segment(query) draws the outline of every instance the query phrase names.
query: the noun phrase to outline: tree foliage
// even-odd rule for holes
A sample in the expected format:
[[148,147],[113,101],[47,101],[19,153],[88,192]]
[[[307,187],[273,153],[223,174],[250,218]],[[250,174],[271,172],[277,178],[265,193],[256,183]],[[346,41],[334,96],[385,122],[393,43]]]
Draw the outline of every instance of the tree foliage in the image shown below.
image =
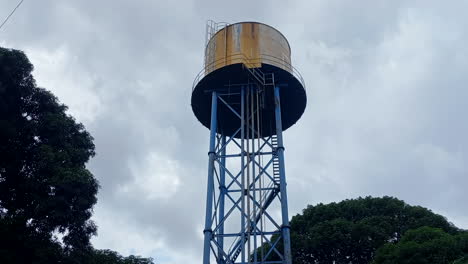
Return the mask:
[[456,235],[450,234],[438,228],[434,228],[425,226],[420,228],[407,231],[399,243],[389,243],[378,249],[373,264],[424,264],[429,263],[450,264],[457,260],[458,263],[463,263],[463,255],[468,254],[468,233],[461,233]]
[[[103,256],[103,251],[95,251],[90,244],[90,237],[95,234],[97,227],[90,219],[93,207],[97,200],[98,182],[85,165],[95,154],[93,139],[83,126],[66,113],[67,107],[59,102],[53,94],[37,86],[32,75],[33,66],[22,51],[0,48],[0,263],[91,263],[94,257]],[[116,255],[120,262],[111,263],[153,263],[148,260],[133,256],[126,258]]]
[[[347,200],[337,203],[310,205],[300,214],[293,217],[291,221],[291,237],[293,262],[298,264],[323,263],[333,263],[340,264],[345,263],[362,264],[371,262],[377,249],[389,242],[397,243],[406,231],[425,226],[439,228],[449,234],[454,234],[460,231],[443,217],[432,212],[428,209],[418,206],[411,206],[400,200],[390,197],[375,198],[367,197]],[[269,247],[265,244],[263,252],[268,252]],[[278,246],[279,251],[283,249]]]
[[309,206],[304,210],[302,215],[296,215],[291,222],[291,232],[292,232],[295,263],[330,263],[334,261],[338,263],[369,263],[372,259],[376,250],[384,244],[390,241],[399,241],[404,233],[408,230],[424,226],[436,227],[453,234],[458,230],[442,216],[436,214],[425,208],[417,206],[411,206],[400,200],[390,197],[377,198],[367,197],[326,204],[319,204],[315,206]]
[[0,213],[1,233],[2,247],[13,255],[22,256],[25,262],[30,258],[40,257],[45,251],[37,252],[31,244],[48,245],[47,251],[54,256],[58,251],[54,234],[62,234],[66,250],[70,252],[87,251],[90,247],[89,239],[96,231],[96,227],[90,219],[93,206],[97,200],[98,182],[84,165],[95,153],[92,138],[82,125],[66,114],[66,106],[59,103],[56,97],[44,89],[37,87],[32,74],[33,67],[25,55],[19,51],[0,48]]
[[109,250],[95,250],[93,254],[92,262],[89,264],[152,264],[154,263],[152,259],[150,258],[144,258],[137,256],[131,255],[127,257],[123,257],[116,252]]
[[465,256],[461,258],[456,260],[456,261],[453,262],[453,264],[468,264],[468,254],[466,255]]

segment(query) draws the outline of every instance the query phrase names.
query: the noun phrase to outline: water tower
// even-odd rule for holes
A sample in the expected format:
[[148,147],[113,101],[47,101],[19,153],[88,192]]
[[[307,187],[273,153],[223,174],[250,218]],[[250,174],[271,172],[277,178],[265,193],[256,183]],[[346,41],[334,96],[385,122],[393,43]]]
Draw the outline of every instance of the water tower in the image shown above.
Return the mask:
[[192,110],[199,121],[210,130],[208,174],[204,239],[203,264],[214,262],[218,264],[249,263],[278,263],[291,264],[291,254],[283,139],[282,133],[298,121],[306,108],[306,95],[304,81],[291,64],[291,52],[289,43],[279,31],[268,25],[255,22],[243,22],[232,24],[209,22],[207,28],[204,67],[194,81],[191,100]]

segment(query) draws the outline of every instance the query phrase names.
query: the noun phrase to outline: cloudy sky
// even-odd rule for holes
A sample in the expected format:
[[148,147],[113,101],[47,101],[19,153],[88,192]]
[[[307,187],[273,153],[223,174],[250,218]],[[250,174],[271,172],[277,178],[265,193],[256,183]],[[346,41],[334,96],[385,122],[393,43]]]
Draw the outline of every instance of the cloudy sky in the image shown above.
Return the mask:
[[[202,67],[206,20],[233,22],[249,20],[264,22],[278,28],[291,42],[293,64],[300,70],[307,84],[308,106],[301,120],[285,133],[286,163],[291,215],[298,213],[307,205],[369,195],[392,195],[413,204],[425,206],[445,216],[459,227],[468,228],[467,188],[468,184],[468,44],[468,1],[362,1],[340,0],[268,1],[228,1],[86,0],[38,1],[26,0],[0,32],[0,46],[24,50],[35,66],[34,74],[39,85],[50,90],[69,107],[69,113],[85,125],[95,139],[97,155],[88,165],[101,184],[94,219],[99,227],[99,235],[92,240],[96,248],[112,248],[123,254],[136,254],[155,257],[160,264],[200,263],[202,248],[208,141],[208,131],[194,117],[189,104],[193,79]],[[0,0],[0,19],[4,18],[17,4],[17,0]]]

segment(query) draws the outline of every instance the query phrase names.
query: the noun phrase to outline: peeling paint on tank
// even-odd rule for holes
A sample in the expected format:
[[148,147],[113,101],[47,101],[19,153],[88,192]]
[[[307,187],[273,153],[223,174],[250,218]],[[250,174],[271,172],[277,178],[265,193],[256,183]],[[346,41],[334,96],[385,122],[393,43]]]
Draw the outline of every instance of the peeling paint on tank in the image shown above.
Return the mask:
[[215,70],[228,65],[242,63],[251,68],[261,67],[262,63],[276,66],[288,71],[292,71],[289,45],[285,37],[277,30],[272,27],[265,24],[253,22],[243,22],[230,25],[220,30],[209,40],[205,53],[205,73],[207,74]]
[[234,51],[236,52],[240,52],[241,50],[241,38],[242,28],[241,24],[235,24],[233,27],[232,33],[232,37],[234,44]]

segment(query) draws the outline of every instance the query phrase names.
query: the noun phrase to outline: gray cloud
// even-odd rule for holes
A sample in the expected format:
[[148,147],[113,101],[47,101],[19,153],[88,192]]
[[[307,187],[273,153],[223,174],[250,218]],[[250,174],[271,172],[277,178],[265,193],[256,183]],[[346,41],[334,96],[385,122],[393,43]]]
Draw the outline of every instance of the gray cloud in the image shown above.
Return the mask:
[[[230,22],[254,20],[271,24],[284,33],[291,43],[294,63],[301,71],[308,86],[308,107],[301,121],[285,133],[287,169],[291,216],[297,213],[308,204],[333,201],[365,195],[394,195],[411,203],[424,205],[447,216],[459,226],[468,228],[464,190],[467,185],[468,144],[466,114],[468,49],[465,44],[468,39],[465,2],[445,3],[434,1],[359,1],[239,1],[230,4],[217,1],[56,1],[26,2],[0,33],[0,45],[25,50],[36,67],[35,73],[38,83],[53,91],[70,109],[70,113],[86,125],[95,138],[98,155],[88,164],[102,185],[95,214],[100,233],[93,241],[97,247],[117,249],[125,254],[153,255],[164,263],[186,263],[200,260],[206,177],[208,133],[194,118],[189,104],[192,80],[202,66],[205,19]],[[12,5],[13,0],[1,0],[1,6]]]

